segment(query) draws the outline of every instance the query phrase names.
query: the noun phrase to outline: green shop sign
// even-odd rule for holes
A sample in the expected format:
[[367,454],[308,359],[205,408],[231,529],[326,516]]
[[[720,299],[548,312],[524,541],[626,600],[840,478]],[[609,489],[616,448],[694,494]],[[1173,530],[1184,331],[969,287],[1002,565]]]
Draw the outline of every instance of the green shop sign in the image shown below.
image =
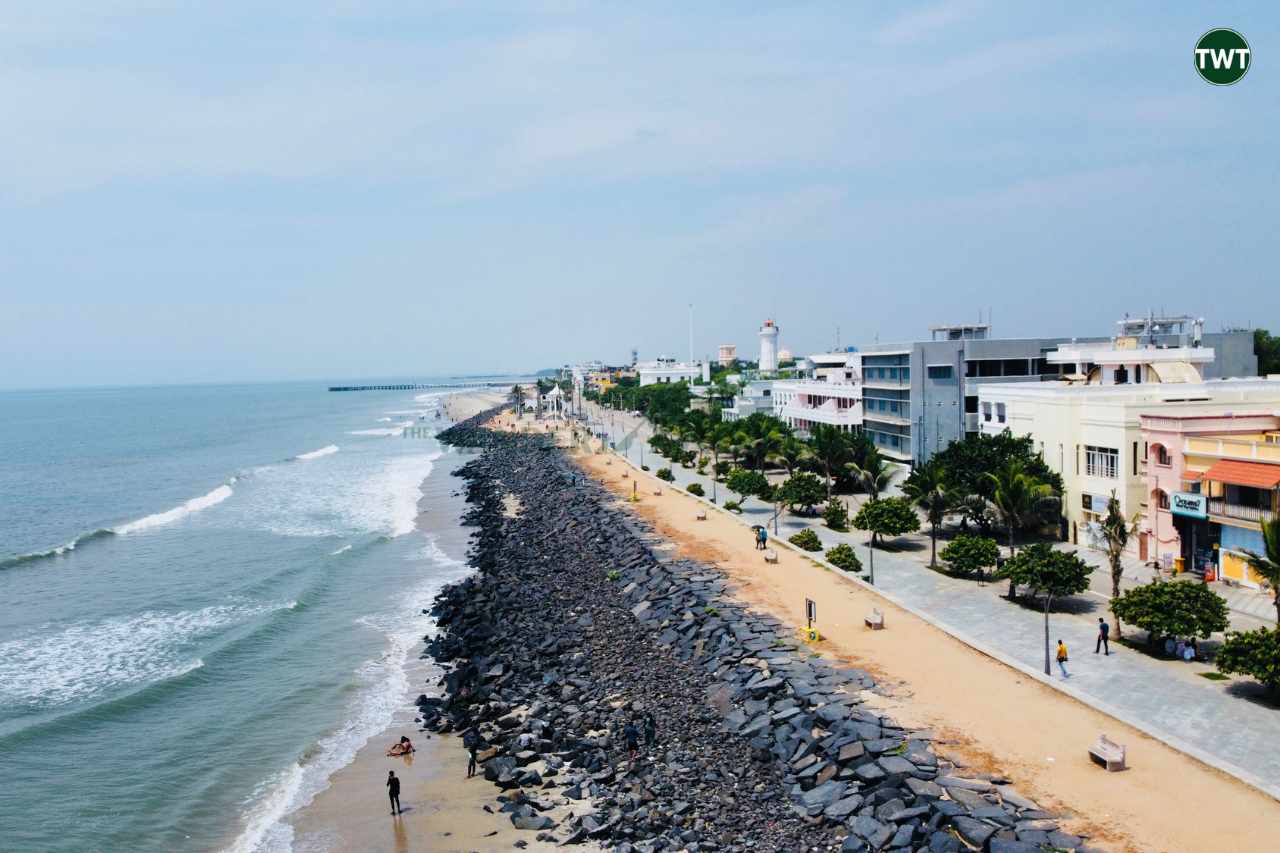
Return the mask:
[[1175,492],[1170,497],[1170,509],[1175,514],[1193,518],[1203,519],[1207,517],[1208,499],[1206,495],[1186,492]]

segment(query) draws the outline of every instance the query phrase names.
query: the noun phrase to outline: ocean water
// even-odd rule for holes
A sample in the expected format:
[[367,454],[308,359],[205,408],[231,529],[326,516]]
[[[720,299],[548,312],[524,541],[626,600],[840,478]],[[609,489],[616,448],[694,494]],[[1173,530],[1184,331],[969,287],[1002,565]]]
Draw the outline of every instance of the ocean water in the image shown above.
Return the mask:
[[441,586],[465,574],[465,535],[456,526],[457,480],[447,476],[465,457],[428,437],[446,422],[435,417],[443,392],[328,393],[322,383],[0,392],[0,849],[20,851],[286,851],[292,842],[285,816],[305,803],[403,703],[410,688],[403,666],[431,625],[421,611]]

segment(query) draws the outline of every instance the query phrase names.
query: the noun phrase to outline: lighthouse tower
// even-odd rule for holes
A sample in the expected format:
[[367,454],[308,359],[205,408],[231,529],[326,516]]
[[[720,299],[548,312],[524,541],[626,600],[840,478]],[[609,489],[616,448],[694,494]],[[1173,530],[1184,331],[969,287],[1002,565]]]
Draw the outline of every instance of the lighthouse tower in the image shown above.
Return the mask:
[[759,369],[760,373],[771,373],[776,372],[778,365],[778,357],[777,359],[779,329],[772,319],[765,321],[759,331],[760,341]]

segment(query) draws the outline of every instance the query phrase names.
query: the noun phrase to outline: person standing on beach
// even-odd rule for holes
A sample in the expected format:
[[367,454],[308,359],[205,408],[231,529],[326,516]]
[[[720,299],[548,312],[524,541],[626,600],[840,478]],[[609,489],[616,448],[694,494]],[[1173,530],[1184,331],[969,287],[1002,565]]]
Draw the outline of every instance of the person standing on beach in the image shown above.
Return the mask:
[[473,730],[469,730],[464,736],[464,745],[468,752],[469,757],[466,775],[468,779],[475,775],[477,762],[477,754],[479,735]]
[[392,809],[391,814],[394,816],[402,813],[399,796],[400,796],[400,781],[393,771],[389,771],[389,774],[385,784],[387,788]]
[[1057,647],[1056,659],[1063,678],[1065,679],[1070,677],[1066,667],[1068,660],[1068,651],[1063,640],[1059,639]]
[[1101,616],[1098,619],[1099,626],[1096,644],[1095,645],[1095,655],[1101,650],[1104,650],[1105,655],[1109,656],[1109,626]]

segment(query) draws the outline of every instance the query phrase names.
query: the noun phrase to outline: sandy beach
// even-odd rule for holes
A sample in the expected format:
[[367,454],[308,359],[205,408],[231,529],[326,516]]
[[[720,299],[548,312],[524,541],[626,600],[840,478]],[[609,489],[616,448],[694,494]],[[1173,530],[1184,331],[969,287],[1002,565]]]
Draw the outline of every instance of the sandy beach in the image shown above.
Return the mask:
[[[294,850],[431,851],[473,851],[508,850],[517,838],[524,836],[534,850],[539,846],[528,834],[516,831],[505,815],[497,813],[494,787],[480,777],[465,779],[467,755],[455,738],[420,733],[412,700],[418,693],[432,692],[439,671],[430,660],[419,660],[424,644],[415,645],[407,669],[411,691],[389,726],[369,740],[350,764],[333,774],[327,788],[291,818],[295,836]],[[449,476],[431,485],[437,500],[425,495],[420,505],[419,529],[439,531],[457,527],[458,505],[443,506],[440,497],[456,490],[457,482]],[[501,402],[507,396],[502,390],[465,391],[448,396],[442,405],[450,422],[465,419]],[[393,769],[401,780],[402,817],[390,816],[385,784],[388,771]],[[412,739],[418,751],[410,757],[387,758],[385,751],[403,735]],[[465,549],[466,532],[458,530],[451,538],[450,554]],[[495,808],[493,813],[484,812],[485,804]]]
[[[820,601],[823,637],[819,651],[867,669],[892,690],[882,705],[899,720],[936,730],[941,737],[939,748],[976,772],[999,769],[1028,795],[1073,816],[1065,826],[1090,836],[1092,845],[1128,851],[1270,850],[1280,830],[1280,808],[1273,799],[1145,735],[974,650],[936,628],[790,550],[780,547],[778,564],[766,564],[755,549],[749,531],[737,518],[713,509],[704,522],[694,518],[705,505],[610,454],[586,455],[578,459],[586,471],[605,482],[618,496],[631,496],[634,479],[640,476],[640,502],[628,505],[689,556],[713,563],[735,581],[740,597],[751,605],[799,625],[803,623],[805,597]],[[1109,775],[1089,762],[1085,748],[1102,732],[1128,745],[1131,770]],[[866,631],[861,618],[874,606],[885,612],[887,631]]]

